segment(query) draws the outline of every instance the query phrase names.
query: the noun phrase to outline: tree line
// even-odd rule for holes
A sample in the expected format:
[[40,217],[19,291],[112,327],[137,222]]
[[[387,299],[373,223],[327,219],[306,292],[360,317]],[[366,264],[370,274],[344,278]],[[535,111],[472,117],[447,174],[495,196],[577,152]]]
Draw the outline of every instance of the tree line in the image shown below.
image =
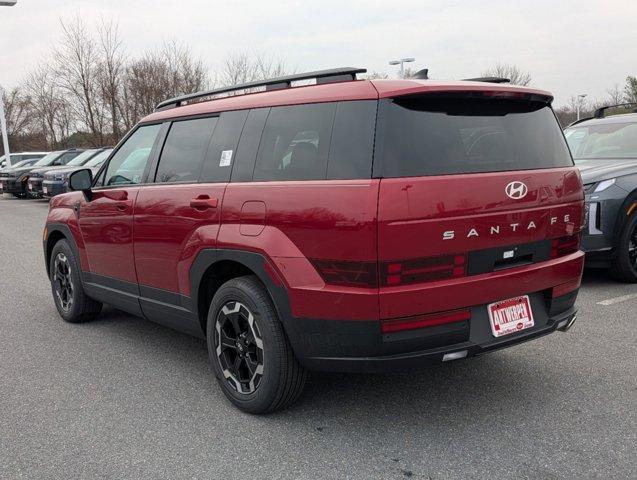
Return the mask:
[[282,61],[258,55],[252,56],[245,53],[235,53],[226,58],[214,77],[210,75],[207,66],[180,42],[170,42],[135,57],[129,55],[124,46],[116,23],[103,21],[95,28],[89,28],[79,17],[68,21],[61,21],[61,41],[51,49],[48,61],[39,65],[17,86],[7,91],[3,89],[3,99],[11,151],[46,150],[73,147],[93,147],[113,145],[144,116],[152,112],[159,102],[168,98],[199,91],[219,85],[229,85],[285,74],[286,66]]

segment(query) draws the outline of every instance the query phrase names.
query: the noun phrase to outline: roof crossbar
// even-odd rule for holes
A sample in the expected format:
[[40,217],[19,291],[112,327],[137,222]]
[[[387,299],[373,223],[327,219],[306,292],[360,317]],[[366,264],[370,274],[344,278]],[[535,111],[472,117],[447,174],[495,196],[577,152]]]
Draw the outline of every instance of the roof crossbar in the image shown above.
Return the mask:
[[510,83],[510,79],[501,77],[479,77],[475,78],[471,78],[463,79],[463,81],[473,81],[477,82],[496,83]]
[[626,103],[606,106],[596,109],[593,116],[595,118],[603,118],[607,109],[622,107],[637,106],[637,103],[631,102],[633,103]]
[[178,107],[189,101],[211,96],[238,91],[265,87],[265,91],[290,88],[292,83],[296,81],[309,80],[315,79],[317,84],[322,84],[335,82],[356,80],[356,74],[368,72],[363,68],[344,67],[332,69],[323,70],[285,76],[269,79],[250,82],[242,84],[193,93],[173,98],[160,102],[157,106],[155,110],[163,110]]

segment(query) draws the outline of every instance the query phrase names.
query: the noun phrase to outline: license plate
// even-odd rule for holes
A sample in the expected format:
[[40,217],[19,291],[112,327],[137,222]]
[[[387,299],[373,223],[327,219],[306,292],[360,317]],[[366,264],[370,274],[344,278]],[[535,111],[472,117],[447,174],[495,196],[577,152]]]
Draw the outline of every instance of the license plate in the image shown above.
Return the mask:
[[48,190],[46,186],[43,186],[43,193],[47,194],[48,192]]
[[28,185],[29,190],[33,190],[33,185],[31,184]]
[[533,326],[534,321],[530,304],[529,297],[525,295],[493,303],[487,306],[490,320],[490,324],[492,332],[495,337],[499,337],[524,330]]
[[4,184],[0,183],[0,189],[3,189],[3,185]]

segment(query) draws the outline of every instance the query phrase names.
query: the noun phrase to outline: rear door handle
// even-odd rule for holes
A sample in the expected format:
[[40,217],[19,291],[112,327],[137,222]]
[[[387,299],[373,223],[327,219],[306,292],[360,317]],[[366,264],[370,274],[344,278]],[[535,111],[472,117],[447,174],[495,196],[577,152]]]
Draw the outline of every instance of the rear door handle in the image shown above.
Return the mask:
[[202,209],[200,210],[211,208],[217,208],[218,204],[218,198],[211,198],[206,195],[202,195],[198,197],[190,200],[190,207],[197,209]]

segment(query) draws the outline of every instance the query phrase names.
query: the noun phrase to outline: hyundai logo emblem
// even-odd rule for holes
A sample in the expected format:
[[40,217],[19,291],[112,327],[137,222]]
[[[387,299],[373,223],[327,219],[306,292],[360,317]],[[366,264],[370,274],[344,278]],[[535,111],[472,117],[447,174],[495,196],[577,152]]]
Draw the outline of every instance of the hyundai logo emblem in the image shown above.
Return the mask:
[[527,185],[522,182],[518,181],[513,181],[508,184],[505,189],[506,195],[512,199],[518,200],[523,198],[527,195],[528,191]]

